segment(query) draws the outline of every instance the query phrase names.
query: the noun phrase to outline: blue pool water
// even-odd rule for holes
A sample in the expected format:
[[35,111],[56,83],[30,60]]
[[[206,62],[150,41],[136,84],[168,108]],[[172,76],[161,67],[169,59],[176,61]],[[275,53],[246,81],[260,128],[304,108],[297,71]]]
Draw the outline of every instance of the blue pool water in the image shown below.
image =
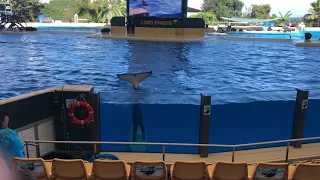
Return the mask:
[[314,40],[318,40],[320,37],[320,31],[308,31],[304,32],[281,32],[263,33],[260,32],[256,33],[248,33],[244,32],[232,33],[227,34],[227,36],[242,37],[260,38],[268,38],[285,39],[304,39],[304,36],[306,32],[310,32],[312,35],[312,39]]
[[[294,88],[304,88],[311,89],[304,137],[320,136],[319,132],[318,107],[320,106],[319,93],[320,74],[319,61],[320,48],[297,47],[290,43],[251,41],[231,41],[221,40],[187,43],[179,43],[94,39],[85,38],[87,32],[74,31],[73,33],[54,33],[50,32],[31,34],[0,34],[0,87],[0,98],[4,98],[61,84],[92,84],[101,93],[100,116],[101,140],[106,141],[167,142],[198,143],[199,131],[200,98],[199,93],[207,93],[212,94],[212,109],[210,123],[210,135],[209,142],[215,144],[231,144],[250,143],[283,139],[290,139],[291,135],[296,93]],[[142,84],[140,92],[133,92],[132,86],[118,79],[115,74],[153,70],[153,75]],[[155,146],[138,146],[102,145],[102,151],[131,151],[160,152],[163,147]],[[166,152],[197,153],[197,147],[166,147]],[[209,152],[230,151],[226,148],[210,148]],[[274,144],[269,146],[278,146],[283,144]]]
[[[113,40],[85,38],[86,33],[50,33],[26,34],[0,34],[0,52],[1,56],[0,65],[0,97],[4,98],[61,84],[93,84],[98,91],[132,92],[132,87],[128,83],[121,81],[116,77],[117,73],[137,72],[153,70],[152,76],[141,84],[141,88],[144,93],[156,93],[191,94],[208,93],[212,94],[224,92],[255,91],[270,91],[282,89],[306,88],[311,89],[318,88],[320,80],[319,58],[320,48],[297,47],[290,43],[286,43],[238,41],[229,41],[221,40],[189,43],[132,41],[122,40]],[[263,99],[265,98],[254,94],[254,98]]]

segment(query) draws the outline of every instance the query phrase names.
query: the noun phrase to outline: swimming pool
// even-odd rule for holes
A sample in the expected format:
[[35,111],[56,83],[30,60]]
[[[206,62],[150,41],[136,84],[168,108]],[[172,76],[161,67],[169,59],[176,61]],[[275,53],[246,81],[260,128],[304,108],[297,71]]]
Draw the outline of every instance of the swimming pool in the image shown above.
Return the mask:
[[310,33],[312,34],[312,39],[314,40],[318,40],[320,37],[320,31],[306,31],[304,32],[240,32],[228,33],[227,36],[236,37],[242,37],[261,38],[267,38],[286,39],[304,39],[305,33],[309,32]]
[[[0,65],[1,86],[0,97],[5,98],[61,84],[93,84],[97,90],[107,92],[132,92],[132,86],[120,80],[115,75],[121,73],[146,71],[153,70],[153,75],[142,84],[142,93],[156,93],[189,94],[208,93],[213,94],[223,92],[256,91],[269,91],[286,89],[303,88],[313,89],[319,87],[320,63],[319,58],[320,48],[295,47],[292,43],[241,41],[230,41],[222,40],[186,43],[168,42],[154,42],[98,39],[85,38],[86,34],[82,33],[61,34],[45,33],[35,34],[0,34],[0,52],[1,56]],[[265,97],[256,96],[252,98],[264,99]]]

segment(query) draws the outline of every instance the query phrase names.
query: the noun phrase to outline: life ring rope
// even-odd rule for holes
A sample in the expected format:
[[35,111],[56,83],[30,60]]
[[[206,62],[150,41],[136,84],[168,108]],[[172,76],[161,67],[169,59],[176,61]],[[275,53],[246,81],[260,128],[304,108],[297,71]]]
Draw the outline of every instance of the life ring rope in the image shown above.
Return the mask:
[[[68,113],[71,118],[71,119],[75,124],[80,125],[82,126],[87,125],[91,122],[94,121],[94,111],[91,105],[85,101],[74,101],[70,106],[68,110]],[[77,107],[81,107],[85,108],[88,112],[88,114],[87,118],[83,119],[83,120],[76,118],[74,112]]]

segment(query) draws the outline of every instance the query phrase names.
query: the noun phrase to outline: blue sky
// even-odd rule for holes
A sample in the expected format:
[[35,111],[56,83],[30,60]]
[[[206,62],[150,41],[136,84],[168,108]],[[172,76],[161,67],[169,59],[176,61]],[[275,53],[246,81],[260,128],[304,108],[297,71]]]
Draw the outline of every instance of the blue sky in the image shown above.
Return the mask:
[[[291,10],[292,14],[293,12],[293,17],[301,16],[305,15],[310,7],[310,3],[316,0],[242,0],[246,6],[250,6],[252,4],[270,4],[270,5],[272,8],[271,14],[279,14],[279,11],[284,14],[288,11]],[[202,3],[203,3],[203,0],[188,0],[188,4],[190,7],[199,8],[200,8]]]

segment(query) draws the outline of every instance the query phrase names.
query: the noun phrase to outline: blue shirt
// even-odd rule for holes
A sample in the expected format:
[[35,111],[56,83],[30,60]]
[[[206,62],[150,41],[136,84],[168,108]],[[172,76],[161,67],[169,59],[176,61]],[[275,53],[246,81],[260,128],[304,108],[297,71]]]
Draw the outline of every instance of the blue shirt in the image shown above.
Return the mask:
[[0,157],[4,159],[8,166],[9,167],[11,167],[11,163],[14,157],[20,157],[24,158],[24,145],[21,140],[20,140],[16,131],[8,128],[4,128],[6,129],[0,129],[0,147],[1,155],[6,157]]

